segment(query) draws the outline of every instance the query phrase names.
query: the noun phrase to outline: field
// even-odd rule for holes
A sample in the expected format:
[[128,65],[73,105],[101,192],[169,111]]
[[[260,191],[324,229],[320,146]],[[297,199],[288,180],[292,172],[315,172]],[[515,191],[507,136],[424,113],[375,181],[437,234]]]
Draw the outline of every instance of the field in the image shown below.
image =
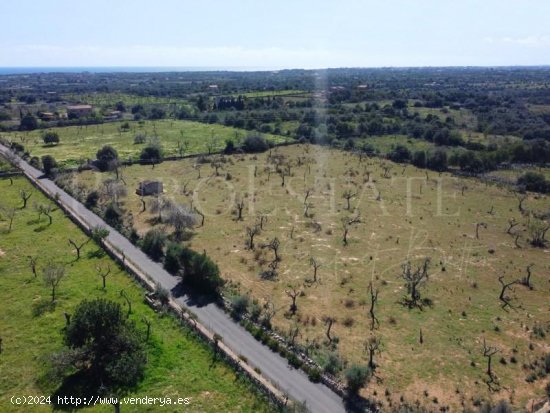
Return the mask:
[[[152,321],[152,335],[148,345],[148,363],[144,380],[131,396],[144,397],[191,397],[191,404],[185,407],[186,412],[269,412],[273,409],[251,389],[250,385],[237,377],[233,370],[220,361],[214,362],[212,350],[170,316],[155,312],[143,303],[144,290],[107,258],[93,256],[97,248],[92,242],[84,246],[81,260],[75,261],[75,255],[68,243],[68,238],[84,241],[86,236],[58,210],[53,213],[52,226],[44,216],[39,223],[32,202],[44,203],[48,201],[23,178],[16,178],[12,186],[7,179],[0,180],[0,186],[3,196],[1,207],[20,207],[19,190],[33,190],[28,207],[16,213],[12,232],[7,232],[8,225],[4,216],[0,221],[0,334],[2,340],[2,351],[0,355],[0,412],[51,412],[51,406],[15,406],[10,403],[10,396],[50,395],[61,383],[47,379],[49,355],[62,348],[62,330],[65,323],[64,312],[71,313],[77,304],[84,299],[106,298],[125,305],[119,293],[123,289],[132,301],[132,319],[140,331],[145,331],[144,316]],[[65,263],[67,274],[59,286],[55,307],[50,305],[50,291],[42,282],[40,271],[47,262]],[[158,406],[122,406],[122,412],[157,412],[176,411]],[[96,265],[111,265],[112,273],[108,276],[106,290],[101,289],[101,279],[96,272]],[[34,278],[28,263],[28,256],[38,256],[38,277]],[[112,406],[92,407],[92,412],[112,412]]]
[[[76,166],[82,161],[88,159],[95,159],[95,155],[98,149],[105,145],[111,145],[117,150],[121,159],[138,159],[141,151],[148,143],[134,144],[134,137],[138,134],[145,135],[148,140],[157,136],[166,156],[178,156],[178,143],[186,143],[185,154],[207,153],[209,148],[215,151],[225,148],[225,140],[232,139],[237,144],[247,137],[249,131],[213,124],[205,124],[191,121],[167,120],[149,121],[129,122],[130,130],[121,132],[120,127],[124,122],[117,122],[86,126],[77,126],[48,129],[59,133],[60,144],[53,146],[44,145],[41,135],[42,131],[6,133],[0,135],[21,144],[34,156],[52,155],[60,163],[67,166]],[[265,134],[266,139],[275,143],[283,142],[286,138],[281,136]]]
[[[192,160],[166,162],[155,167],[130,166],[124,172],[129,194],[124,204],[142,235],[156,220],[149,212],[141,213],[141,201],[134,191],[140,181],[156,177],[164,182],[165,196],[200,209],[206,217],[204,226],[195,228],[188,243],[197,251],[205,250],[219,264],[223,275],[235,288],[262,303],[271,301],[278,310],[273,320],[276,328],[286,334],[293,327],[299,327],[298,340],[320,361],[326,360],[333,346],[350,363],[366,363],[365,343],[372,335],[381,339],[381,353],[376,356],[378,380],[370,384],[364,395],[397,403],[400,397],[434,408],[448,405],[455,412],[479,399],[507,399],[520,408],[530,399],[544,395],[544,379],[527,383],[531,364],[550,351],[549,341],[540,335],[549,329],[550,265],[549,250],[530,246],[527,219],[518,212],[518,196],[508,189],[418,169],[373,158],[363,159],[345,152],[309,145],[298,145],[273,149],[270,154],[224,156],[218,177],[206,163],[202,168],[200,180]],[[430,257],[429,280],[421,290],[422,297],[432,299],[433,305],[409,309],[401,303],[406,295],[401,265],[409,259],[415,266],[425,257]],[[534,290],[517,284],[510,295],[514,309],[501,309],[499,275],[508,281],[523,277],[532,262]],[[500,349],[492,364],[504,390],[494,394],[487,389],[482,340]],[[381,326],[370,332],[368,287],[371,282],[380,293],[376,311]],[[274,279],[261,278],[275,254],[263,247],[276,237],[280,241],[279,260]],[[80,186],[100,188],[107,175],[87,171],[73,177]],[[246,247],[246,228],[256,224],[260,213],[268,216],[263,230],[256,236],[254,252]],[[531,211],[549,211],[550,201],[543,195],[530,195],[523,205]],[[297,315],[289,315],[290,299],[286,292],[294,288],[302,293],[297,300]],[[359,216],[361,222],[349,225],[348,245],[343,245],[344,220]],[[519,248],[514,245],[514,236],[506,234],[510,217],[521,223],[511,231],[518,234]],[[289,164],[291,174],[283,180],[274,170],[276,160],[284,171]],[[236,220],[235,201],[244,200],[243,221]],[[335,318],[330,342],[326,339],[326,317]],[[320,263],[317,282],[313,282],[312,257]],[[348,210],[343,194],[348,190],[355,193]],[[311,189],[307,218],[304,212],[306,188]],[[476,238],[476,223],[482,224]]]

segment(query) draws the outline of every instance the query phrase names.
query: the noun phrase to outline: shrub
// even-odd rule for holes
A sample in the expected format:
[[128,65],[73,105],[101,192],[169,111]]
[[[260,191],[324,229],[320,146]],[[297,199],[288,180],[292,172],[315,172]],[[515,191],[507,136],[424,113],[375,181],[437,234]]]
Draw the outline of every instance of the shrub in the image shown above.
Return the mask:
[[164,262],[164,269],[170,273],[176,275],[182,268],[182,264],[180,260],[184,248],[181,244],[172,242],[167,245]]
[[59,136],[57,132],[50,131],[46,131],[42,136],[44,144],[48,145],[52,145],[57,144],[60,142]]
[[338,374],[344,367],[344,361],[339,354],[335,352],[332,352],[327,355],[326,361],[323,364],[323,371],[329,374],[334,375]]
[[162,149],[159,145],[151,144],[141,150],[140,159],[141,161],[147,163],[161,163],[163,154]]
[[234,297],[233,297],[231,301],[232,301],[232,309],[231,313],[234,317],[238,317],[237,318],[246,313],[250,302],[249,297],[246,295],[238,295]]
[[521,176],[517,180],[517,184],[523,186],[526,190],[543,193],[547,193],[550,192],[550,181],[547,181],[543,175],[539,173],[532,172],[528,172]]
[[260,136],[255,135],[251,135],[246,138],[241,148],[246,152],[251,153],[256,153],[263,152],[269,149],[269,146],[265,139]]
[[94,190],[88,194],[85,201],[85,205],[87,209],[93,208],[97,206],[97,203],[100,197],[99,192]]
[[118,159],[118,153],[112,146],[106,145],[97,151],[96,156],[97,161],[96,162],[97,167],[103,172],[107,171],[113,168],[114,164]]
[[368,382],[372,375],[372,371],[368,367],[357,365],[353,365],[348,369],[346,370],[345,375],[347,386],[348,391],[350,395],[355,395]]
[[166,235],[161,231],[157,229],[150,229],[146,234],[142,242],[141,249],[151,258],[156,261],[160,261],[164,255],[164,248],[166,241]]
[[143,134],[139,133],[135,135],[134,140],[134,144],[144,144],[146,141],[146,136]]
[[55,168],[57,168],[57,163],[54,157],[50,155],[46,155],[42,157],[42,164],[45,175],[50,176],[55,172]]

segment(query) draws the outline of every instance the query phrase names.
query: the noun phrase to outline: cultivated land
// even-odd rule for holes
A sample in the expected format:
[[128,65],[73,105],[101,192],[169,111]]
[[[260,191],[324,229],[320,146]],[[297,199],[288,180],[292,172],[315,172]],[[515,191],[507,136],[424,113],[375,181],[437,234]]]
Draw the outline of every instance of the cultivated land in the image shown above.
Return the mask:
[[[0,221],[0,335],[2,339],[2,351],[0,360],[0,412],[52,411],[49,406],[14,406],[9,402],[11,395],[51,395],[62,382],[48,376],[48,356],[62,348],[62,330],[65,323],[63,312],[72,313],[76,305],[84,299],[105,298],[126,305],[119,292],[124,290],[132,302],[131,320],[145,333],[144,316],[152,321],[151,338],[147,347],[148,361],[144,380],[130,396],[141,397],[190,397],[192,403],[184,408],[187,412],[269,412],[273,409],[252,390],[252,386],[237,377],[232,369],[220,361],[215,361],[211,349],[178,323],[172,316],[155,312],[143,303],[144,290],[106,256],[98,257],[94,253],[99,249],[92,241],[82,249],[82,258],[76,262],[74,252],[68,243],[68,238],[85,242],[85,236],[59,209],[52,213],[53,222],[50,226],[46,217],[37,222],[37,214],[32,207],[32,203],[50,203],[23,178],[14,178],[12,186],[8,179],[0,179],[0,188],[3,195],[0,206],[7,207],[20,207],[19,190],[34,191],[26,209],[17,211],[11,233],[7,232],[8,225],[4,215]],[[60,282],[55,307],[50,305],[50,291],[42,282],[41,269],[49,262],[66,264],[66,277]],[[175,409],[158,406],[122,406],[122,412],[167,412]],[[108,276],[106,290],[101,289],[101,280],[96,271],[97,265],[110,266],[113,272]],[[28,256],[38,256],[38,277],[34,278],[28,263]],[[111,412],[113,406],[102,406],[89,409],[95,412]]]
[[[200,209],[206,216],[204,227],[195,228],[187,244],[197,251],[204,250],[218,263],[231,288],[258,300],[260,304],[270,300],[278,310],[272,323],[285,334],[293,327],[299,326],[298,340],[321,362],[330,354],[324,318],[336,318],[331,335],[340,339],[336,349],[349,362],[366,363],[365,343],[372,335],[381,339],[381,353],[376,355],[378,381],[374,379],[363,394],[396,404],[401,396],[413,404],[416,400],[433,410],[446,405],[456,412],[480,399],[507,399],[520,409],[532,398],[543,397],[545,380],[526,381],[550,347],[541,332],[549,334],[550,250],[529,245],[528,221],[537,219],[519,213],[518,196],[511,189],[406,166],[375,158],[363,158],[344,152],[311,145],[297,145],[273,149],[270,154],[229,156],[218,159],[223,165],[217,177],[213,168],[203,163],[199,180],[194,159],[163,163],[154,168],[136,165],[123,169],[129,195],[123,202],[141,234],[155,224],[155,214],[141,213],[142,203],[134,191],[140,181],[157,177],[164,182],[165,196]],[[411,310],[400,303],[407,292],[400,276],[405,260],[417,265],[425,257],[431,257],[428,282],[421,289],[422,297],[431,299],[434,305]],[[483,356],[483,339],[500,350],[492,361],[503,390],[491,394],[486,383],[486,360]],[[499,275],[507,282],[526,276],[527,265],[532,264],[532,290],[517,284],[510,293],[512,309],[501,308]],[[280,242],[277,276],[269,281],[259,276],[273,259],[273,251],[260,247],[277,237]],[[89,189],[101,187],[108,175],[87,171],[74,176],[75,182]],[[371,282],[380,293],[376,313],[381,325],[371,333],[368,312],[370,301],[368,287]],[[549,212],[550,200],[544,195],[529,194],[522,207],[536,213]],[[260,213],[268,216],[264,229],[255,239],[256,251],[246,249],[246,227],[254,227]],[[304,293],[297,298],[298,313],[291,317],[288,312],[291,301],[284,291],[294,287]],[[343,244],[343,220],[359,216],[361,222],[349,226],[348,246]],[[311,256],[321,263],[317,282],[312,282]],[[290,164],[290,176],[286,176],[284,186],[273,162],[277,161],[283,171]],[[235,201],[244,200],[243,221],[236,221]],[[305,189],[311,189],[308,216],[304,214]],[[355,194],[348,210],[343,194],[348,190]],[[506,234],[511,217],[520,224]],[[476,224],[481,224],[476,238]]]
[[[181,154],[178,145],[185,143],[183,154],[209,153],[211,151],[219,151],[225,147],[225,140],[232,139],[237,146],[250,132],[242,129],[238,129],[214,124],[207,124],[191,121],[169,120],[159,120],[157,121],[134,121],[128,122],[130,129],[125,131],[119,127],[127,122],[115,122],[96,125],[64,127],[45,129],[59,133],[60,143],[54,146],[44,145],[42,138],[43,131],[37,130],[30,132],[0,133],[0,136],[18,143],[22,143],[32,156],[52,155],[61,165],[70,166],[76,166],[88,159],[95,159],[97,150],[106,145],[110,145],[117,150],[120,158],[124,160],[138,160],[141,151],[151,140],[158,141],[163,146],[164,156],[176,156]],[[265,138],[274,143],[284,142],[287,138],[280,136],[268,134],[263,134]],[[143,144],[134,144],[134,137],[139,134],[143,135],[147,138]]]

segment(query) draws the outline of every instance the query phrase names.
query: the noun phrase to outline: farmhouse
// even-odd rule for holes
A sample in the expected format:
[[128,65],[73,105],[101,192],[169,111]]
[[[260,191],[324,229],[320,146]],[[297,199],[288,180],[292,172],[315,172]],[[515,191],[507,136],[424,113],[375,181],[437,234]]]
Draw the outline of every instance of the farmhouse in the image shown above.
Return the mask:
[[92,106],[90,105],[69,105],[71,106],[67,106],[67,111],[69,115],[72,115],[77,117],[90,115],[92,112]]
[[139,183],[136,193],[141,196],[156,195],[163,193],[163,183],[160,181],[151,181],[147,180]]

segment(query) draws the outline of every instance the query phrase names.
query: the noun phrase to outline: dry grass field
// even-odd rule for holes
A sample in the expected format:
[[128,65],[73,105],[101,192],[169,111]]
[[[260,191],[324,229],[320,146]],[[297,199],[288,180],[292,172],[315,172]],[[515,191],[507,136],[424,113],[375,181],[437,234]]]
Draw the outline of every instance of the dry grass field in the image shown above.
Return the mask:
[[[530,243],[532,226],[540,223],[533,214],[549,213],[550,199],[544,195],[529,194],[523,203],[525,214],[518,209],[519,195],[507,188],[396,164],[376,158],[363,158],[341,151],[307,145],[296,145],[257,155],[238,155],[217,159],[219,174],[209,163],[201,164],[200,176],[194,160],[166,162],[155,167],[131,166],[122,171],[129,192],[123,203],[141,234],[154,224],[156,215],[141,211],[142,203],[134,191],[141,180],[157,178],[164,182],[164,196],[197,208],[205,215],[204,227],[196,227],[186,243],[199,252],[204,250],[219,264],[223,277],[241,292],[263,303],[270,301],[278,310],[272,322],[282,333],[299,326],[298,342],[308,346],[317,359],[325,361],[333,346],[349,363],[367,363],[365,344],[373,335],[381,340],[381,352],[375,354],[377,378],[363,392],[384,402],[387,407],[403,398],[438,411],[444,406],[455,412],[484,399],[506,399],[519,409],[544,394],[547,378],[531,379],[550,350],[550,248],[534,248]],[[420,287],[421,297],[431,299],[431,305],[411,309],[401,303],[407,294],[401,267],[408,260],[415,266],[430,257],[427,282]],[[489,391],[482,341],[500,350],[493,358],[493,368],[501,387],[497,392]],[[499,276],[506,283],[523,277],[532,263],[532,290],[518,283],[504,293],[511,305],[503,309]],[[81,186],[101,188],[108,175],[87,171],[73,177]],[[271,249],[263,247],[276,237],[280,243],[276,274],[272,280],[261,277],[275,257]],[[370,331],[370,282],[379,293],[375,312],[380,324]],[[255,250],[247,248],[247,227],[254,228],[262,215],[268,219],[255,239]],[[299,292],[296,316],[289,315],[291,300],[285,291],[295,288]],[[327,316],[336,320],[331,331],[332,344],[326,338]],[[312,257],[320,264],[317,281],[313,283]],[[235,204],[243,200],[242,220],[236,219]],[[509,219],[518,223],[508,234]],[[344,228],[348,229],[347,246],[343,240]],[[348,208],[344,193],[352,195]],[[284,186],[278,170],[284,171]]]

